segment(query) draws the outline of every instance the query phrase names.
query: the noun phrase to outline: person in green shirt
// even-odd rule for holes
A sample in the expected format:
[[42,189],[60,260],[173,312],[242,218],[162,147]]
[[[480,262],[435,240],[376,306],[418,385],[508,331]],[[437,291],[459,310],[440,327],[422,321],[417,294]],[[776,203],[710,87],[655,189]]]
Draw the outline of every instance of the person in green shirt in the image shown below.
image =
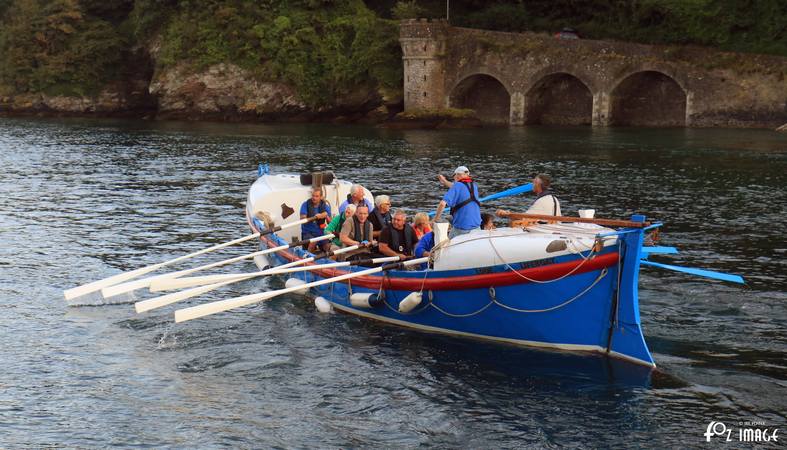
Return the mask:
[[331,241],[332,245],[332,249],[337,249],[343,246],[339,238],[339,234],[345,221],[353,216],[357,207],[352,204],[348,204],[343,213],[334,217],[329,224],[325,227],[324,232],[325,234],[334,233],[335,237]]

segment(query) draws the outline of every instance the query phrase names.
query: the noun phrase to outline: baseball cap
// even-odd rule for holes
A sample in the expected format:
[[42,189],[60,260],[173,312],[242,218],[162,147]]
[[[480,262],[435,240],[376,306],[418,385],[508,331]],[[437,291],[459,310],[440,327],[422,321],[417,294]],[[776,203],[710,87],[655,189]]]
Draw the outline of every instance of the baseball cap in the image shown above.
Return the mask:
[[465,166],[460,166],[455,169],[454,174],[460,174],[469,173],[469,169]]

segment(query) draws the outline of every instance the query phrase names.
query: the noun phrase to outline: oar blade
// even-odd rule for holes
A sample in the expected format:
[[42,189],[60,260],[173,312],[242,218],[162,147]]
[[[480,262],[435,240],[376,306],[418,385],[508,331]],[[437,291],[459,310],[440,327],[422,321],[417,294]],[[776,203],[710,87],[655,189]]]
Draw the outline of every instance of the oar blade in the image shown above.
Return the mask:
[[253,277],[253,274],[220,274],[218,275],[210,275],[193,277],[166,279],[158,280],[151,282],[149,290],[152,292],[156,292],[179,289],[183,289],[229,281],[239,281]]
[[101,290],[101,294],[105,299],[113,297],[139,289],[148,287],[156,280],[161,280],[167,278],[167,274],[141,279],[106,287]]
[[483,197],[478,201],[482,202],[520,194],[532,191],[533,189],[533,183],[527,183],[527,184],[519,186],[500,192]]
[[673,247],[657,246],[645,246],[641,248],[643,254],[675,254],[679,253],[677,248]]
[[645,260],[641,260],[641,264],[693,275],[703,277],[741,284],[745,284],[745,280],[739,275],[717,272],[704,269],[693,268],[670,265]]
[[118,274],[73,288],[64,291],[64,296],[66,300],[70,300],[100,290],[104,288],[122,283],[151,272],[161,267],[161,263]]
[[[532,191],[533,187],[532,183],[527,183],[527,184],[519,186],[487,196],[478,199],[480,203],[482,203],[491,200],[502,198]],[[436,214],[436,210],[428,213],[429,217],[434,217]],[[446,213],[450,213],[450,208],[446,208]]]
[[137,313],[140,313],[165,306],[194,297],[213,290],[225,285],[230,284],[230,282],[224,282],[194,288],[165,295],[142,301],[135,303],[135,309]]
[[223,300],[178,310],[175,311],[175,322],[178,323],[203,317],[259,302],[279,295],[279,291],[273,291],[248,295],[231,299]]
[[122,283],[151,272],[159,268],[180,262],[209,252],[217,250],[253,239],[259,237],[261,233],[253,233],[253,234],[224,243],[220,244],[166,261],[116,275],[64,291],[64,298],[68,300],[100,290],[107,287]]
[[327,278],[278,290],[244,296],[210,303],[193,307],[183,309],[175,311],[175,318],[176,322],[181,322],[207,316],[239,307],[244,306],[285,294],[315,287],[327,284],[368,275],[390,269],[394,267],[401,267],[415,265],[427,262],[429,258],[424,257],[406,261],[402,263],[393,263],[389,265],[367,269],[356,272],[352,272],[331,278]]

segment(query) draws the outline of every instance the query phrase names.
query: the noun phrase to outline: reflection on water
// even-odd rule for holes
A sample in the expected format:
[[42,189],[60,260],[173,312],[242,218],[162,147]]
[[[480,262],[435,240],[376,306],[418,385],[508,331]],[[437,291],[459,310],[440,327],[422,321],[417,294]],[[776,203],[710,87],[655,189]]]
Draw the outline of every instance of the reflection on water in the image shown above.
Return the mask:
[[[787,202],[787,135],[761,130],[534,128],[433,131],[399,131],[349,126],[228,124],[124,121],[0,120],[0,323],[5,345],[1,353],[0,446],[103,447],[109,445],[267,447],[394,447],[426,445],[446,447],[582,446],[609,447],[698,445],[709,420],[758,421],[784,428],[787,320],[783,207]],[[521,183],[542,170],[553,175],[566,214],[590,206],[602,217],[624,217],[637,212],[666,222],[662,244],[680,247],[681,254],[655,257],[660,261],[744,274],[750,285],[744,288],[648,269],[640,283],[643,327],[660,369],[654,372],[605,358],[524,349],[424,334],[341,315],[319,315],[308,300],[290,296],[204,320],[175,325],[169,308],[137,316],[129,304],[66,309],[61,290],[115,273],[171,258],[247,234],[242,208],[258,162],[269,162],[275,172],[296,172],[324,168],[392,197],[394,204],[411,212],[433,210],[442,194],[435,175],[467,164],[487,194]],[[192,304],[281,287],[280,279],[235,284],[197,299]],[[503,198],[488,208],[524,209],[529,197]],[[249,246],[225,251],[221,258],[245,254]],[[208,255],[191,261],[188,267],[218,259]]]

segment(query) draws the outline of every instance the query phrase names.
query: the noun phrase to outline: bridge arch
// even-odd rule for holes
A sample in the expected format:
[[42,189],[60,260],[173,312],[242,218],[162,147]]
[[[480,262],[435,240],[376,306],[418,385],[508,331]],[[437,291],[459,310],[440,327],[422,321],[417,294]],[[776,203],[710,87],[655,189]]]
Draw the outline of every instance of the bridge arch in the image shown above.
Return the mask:
[[531,86],[525,96],[526,111],[524,120],[525,124],[566,125],[590,125],[592,121],[593,101],[593,95],[587,83],[574,74],[562,71],[556,71],[541,74]]
[[654,69],[645,69],[629,73],[620,78],[613,86],[610,95],[610,125],[625,126],[673,127],[686,126],[687,106],[688,93],[683,84],[678,78],[664,70]]
[[485,123],[500,124],[508,124],[509,120],[511,99],[510,90],[500,79],[488,73],[479,72],[461,77],[450,91],[448,105],[453,108],[463,108],[475,110],[478,117]]

